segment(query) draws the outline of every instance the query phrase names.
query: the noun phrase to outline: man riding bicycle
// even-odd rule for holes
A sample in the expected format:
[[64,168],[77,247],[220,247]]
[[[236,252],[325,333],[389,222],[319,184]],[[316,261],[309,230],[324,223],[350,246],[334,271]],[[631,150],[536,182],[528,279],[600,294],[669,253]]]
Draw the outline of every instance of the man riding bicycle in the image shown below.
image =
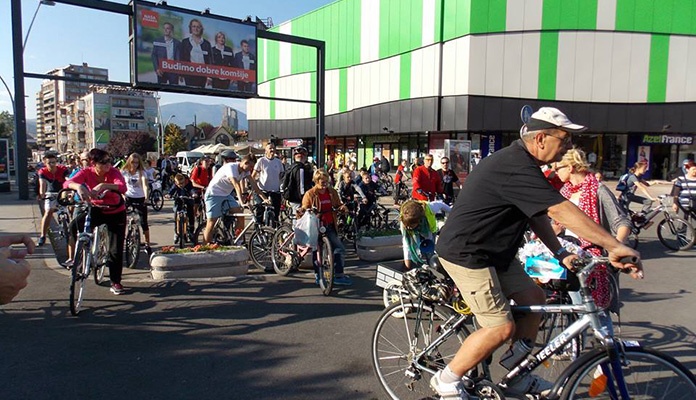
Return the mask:
[[[512,339],[512,352],[526,347],[530,352],[538,331],[541,314],[528,314],[513,320],[508,299],[512,299],[519,305],[545,304],[545,293],[526,274],[514,257],[529,226],[565,266],[570,267],[575,256],[561,247],[550,225],[549,216],[579,235],[608,250],[613,265],[619,268],[637,268],[633,277],[640,277],[641,262],[623,263],[618,260],[624,257],[639,257],[638,253],[620,243],[553,188],[544,177],[539,166],[559,161],[571,145],[571,133],[584,131],[586,127],[572,123],[561,111],[546,106],[533,114],[521,133],[521,139],[483,159],[468,177],[452,211],[440,234],[436,248],[443,266],[455,282],[463,298],[475,315],[480,328],[467,337],[448,366],[434,375],[429,383],[439,395],[448,399],[469,399],[461,378],[465,373],[487,358],[500,346]],[[509,384],[508,390],[520,393],[538,394],[551,387],[550,383],[531,374]]]

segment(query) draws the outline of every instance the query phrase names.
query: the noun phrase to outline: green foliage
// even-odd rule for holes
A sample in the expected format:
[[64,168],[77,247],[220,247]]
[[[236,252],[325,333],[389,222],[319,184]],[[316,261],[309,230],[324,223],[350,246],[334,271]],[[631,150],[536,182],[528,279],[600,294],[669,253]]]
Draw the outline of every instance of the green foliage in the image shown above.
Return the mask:
[[4,111],[0,113],[0,137],[5,138],[11,138],[14,130],[14,118],[12,114],[8,111]]
[[137,153],[143,155],[150,151],[154,151],[156,139],[152,137],[146,132],[126,132],[112,135],[105,149],[115,157],[126,157],[133,153]]
[[180,151],[184,151],[188,150],[188,145],[187,141],[180,128],[175,124],[171,123],[165,128],[164,139],[164,151],[166,154],[173,155]]

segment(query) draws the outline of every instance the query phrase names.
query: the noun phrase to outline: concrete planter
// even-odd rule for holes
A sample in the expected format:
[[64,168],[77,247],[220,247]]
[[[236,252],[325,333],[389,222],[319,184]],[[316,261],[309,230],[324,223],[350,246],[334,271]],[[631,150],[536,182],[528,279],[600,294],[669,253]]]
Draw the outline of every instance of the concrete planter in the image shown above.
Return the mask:
[[191,253],[167,254],[155,253],[150,257],[151,274],[154,280],[178,280],[208,278],[231,277],[246,275],[251,262],[247,248],[239,248],[227,250]]
[[403,251],[401,235],[392,235],[394,236],[370,237],[360,237],[357,242],[357,254],[360,259],[364,261],[374,262],[378,261],[395,260],[403,257]]

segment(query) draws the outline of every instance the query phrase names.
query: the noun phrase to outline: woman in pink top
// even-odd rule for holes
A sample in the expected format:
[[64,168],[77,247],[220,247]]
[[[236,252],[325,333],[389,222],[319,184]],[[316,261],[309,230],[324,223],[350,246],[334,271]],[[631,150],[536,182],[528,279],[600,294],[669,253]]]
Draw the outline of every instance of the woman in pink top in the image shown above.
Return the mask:
[[[111,283],[111,292],[117,295],[122,294],[124,290],[121,284],[126,220],[125,204],[122,196],[126,191],[126,183],[120,171],[112,166],[112,159],[108,152],[100,149],[92,149],[89,153],[89,166],[79,172],[65,183],[63,187],[75,190],[83,201],[90,202],[97,207],[92,207],[91,222],[93,227],[106,223],[109,235],[109,252],[107,262]],[[81,214],[74,219],[72,227],[72,234],[76,235],[79,227],[80,231],[84,225],[85,215]]]

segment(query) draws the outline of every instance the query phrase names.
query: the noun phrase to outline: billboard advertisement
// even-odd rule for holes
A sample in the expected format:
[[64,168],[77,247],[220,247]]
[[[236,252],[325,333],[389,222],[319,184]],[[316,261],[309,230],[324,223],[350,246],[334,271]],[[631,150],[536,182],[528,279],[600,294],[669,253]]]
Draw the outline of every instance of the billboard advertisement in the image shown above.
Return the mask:
[[133,40],[131,44],[131,73],[133,85],[138,88],[168,91],[238,97],[251,97],[256,95],[257,91],[256,71],[257,67],[256,55],[257,43],[256,25],[238,20],[162,5],[145,2],[135,1],[133,5],[134,9],[131,25]]

